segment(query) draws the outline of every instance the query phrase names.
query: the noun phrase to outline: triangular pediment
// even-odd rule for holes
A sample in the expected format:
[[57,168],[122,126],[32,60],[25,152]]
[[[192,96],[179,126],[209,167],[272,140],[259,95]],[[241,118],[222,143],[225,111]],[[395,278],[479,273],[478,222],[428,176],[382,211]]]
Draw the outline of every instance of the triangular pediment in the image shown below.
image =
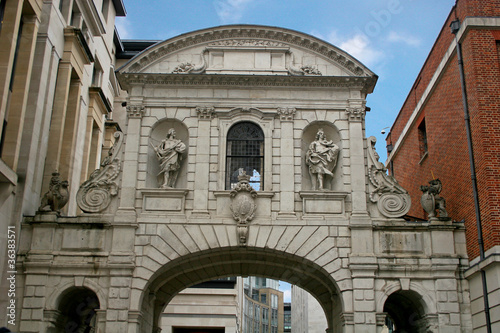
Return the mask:
[[154,45],[136,56],[118,71],[122,74],[138,73],[145,74],[219,74],[252,75],[306,76],[311,77],[353,77],[376,78],[376,75],[360,62],[344,51],[326,42],[312,36],[291,30],[273,27],[248,25],[233,25],[206,29],[184,34]]

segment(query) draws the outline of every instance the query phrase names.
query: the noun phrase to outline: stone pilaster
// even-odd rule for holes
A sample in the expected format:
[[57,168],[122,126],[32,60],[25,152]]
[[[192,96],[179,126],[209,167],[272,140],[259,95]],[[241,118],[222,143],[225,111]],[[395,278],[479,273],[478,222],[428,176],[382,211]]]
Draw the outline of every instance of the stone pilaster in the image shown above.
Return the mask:
[[[280,150],[281,159],[280,168],[280,210],[278,214],[278,218],[296,218],[294,203],[294,188],[295,184],[294,179],[294,133],[293,122],[296,111],[296,108],[278,108],[277,111],[281,121]],[[290,168],[292,168],[292,173],[290,176]],[[285,178],[283,175],[289,175]]]
[[193,211],[193,215],[200,217],[208,216],[208,204],[210,157],[210,139],[211,121],[215,115],[215,111],[214,107],[200,107],[202,106],[196,108],[199,121],[198,122],[198,135],[196,143],[195,172],[195,181]]
[[[134,99],[134,102],[129,102],[126,108],[128,118],[127,123],[127,131],[124,149],[122,172],[123,175],[132,175],[129,177],[122,177],[122,184],[119,208],[117,213],[120,217],[120,221],[127,221],[135,223],[135,195],[137,184],[137,176],[138,171],[139,149],[140,138],[142,121],[142,117],[145,112],[145,107],[140,99]],[[134,87],[133,92],[139,96],[142,94],[142,87]],[[131,218],[125,218],[128,214]]]
[[353,216],[368,217],[366,198],[365,169],[364,139],[363,124],[365,112],[364,101],[349,101],[350,106],[346,109],[346,113],[349,123],[350,158],[351,160],[351,178],[352,196]]

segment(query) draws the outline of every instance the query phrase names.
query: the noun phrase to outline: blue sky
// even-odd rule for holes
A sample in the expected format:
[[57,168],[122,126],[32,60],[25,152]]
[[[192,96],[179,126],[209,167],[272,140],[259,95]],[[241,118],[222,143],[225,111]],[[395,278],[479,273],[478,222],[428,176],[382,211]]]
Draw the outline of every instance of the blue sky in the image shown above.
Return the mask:
[[123,0],[128,14],[125,18],[117,18],[116,26],[122,39],[135,39],[164,40],[190,31],[228,24],[254,24],[274,26],[292,29],[316,36],[343,49],[361,61],[379,76],[375,90],[367,99],[367,104],[372,110],[366,116],[366,135],[378,137],[377,147],[381,160],[385,160],[385,135],[380,134],[383,128],[391,126],[451,9],[456,0],[251,0]]
[[[122,39],[164,40],[190,31],[228,24],[256,24],[283,27],[303,32],[318,37],[343,49],[362,62],[378,75],[379,79],[374,91],[367,99],[367,104],[372,110],[366,116],[366,136],[374,135],[378,138],[377,149],[383,162],[386,155],[384,136],[380,133],[382,129],[391,125],[400,109],[453,5],[455,0],[254,0],[123,0],[128,14],[125,18],[117,18],[116,26]],[[281,286],[288,301],[290,296],[289,284],[281,282]]]

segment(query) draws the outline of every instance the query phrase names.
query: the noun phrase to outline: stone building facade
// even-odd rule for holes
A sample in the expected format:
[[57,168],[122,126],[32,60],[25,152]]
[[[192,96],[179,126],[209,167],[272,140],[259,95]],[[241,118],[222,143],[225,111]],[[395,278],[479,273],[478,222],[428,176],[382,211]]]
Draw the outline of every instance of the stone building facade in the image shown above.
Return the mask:
[[[41,67],[31,81],[32,131],[22,131],[31,137],[22,152],[27,154],[25,186],[16,185],[16,205],[8,221],[18,224],[15,331],[28,332],[63,332],[68,329],[104,332],[158,332],[162,312],[175,295],[187,287],[209,280],[232,276],[263,276],[293,283],[315,296],[325,312],[329,332],[381,332],[388,315],[402,331],[470,332],[469,288],[462,271],[468,266],[463,223],[441,218],[414,224],[401,218],[410,208],[410,195],[386,171],[375,150],[375,138],[365,138],[364,121],[366,96],[372,92],[378,77],[346,52],[304,33],[273,27],[237,25],[195,31],[153,45],[130,60],[113,75],[113,52],[121,46],[111,31],[114,14],[120,14],[120,1],[102,2],[103,6],[92,6],[77,0],[61,3],[43,2],[46,23],[37,46]],[[96,8],[108,8],[108,20]],[[103,154],[98,146],[104,142],[110,142]],[[105,84],[92,90],[92,82]]]
[[[15,266],[15,248],[19,249],[21,242],[29,241],[21,237],[21,222],[23,216],[34,216],[40,207],[42,197],[49,189],[53,173],[59,173],[60,179],[68,182],[69,187],[61,187],[59,202],[67,201],[67,206],[62,209],[61,214],[75,216],[78,210],[75,199],[79,185],[100,163],[102,147],[111,147],[116,124],[110,121],[114,98],[120,91],[114,72],[115,56],[115,17],[126,15],[122,0],[97,0],[93,1],[67,0],[40,1],[36,0],[1,0],[0,5],[1,26],[0,31],[0,193],[0,269],[0,326],[6,324],[6,318],[16,323],[18,329],[21,314],[24,280]],[[40,321],[44,312],[27,310],[24,315]],[[15,303],[17,310],[9,309],[16,297],[20,297]]]
[[[498,213],[500,195],[499,168],[500,130],[499,117],[500,103],[499,99],[500,83],[500,1],[491,0],[485,1],[459,0],[446,19],[442,29],[403,106],[387,138],[387,143],[391,150],[388,159],[388,166],[401,185],[409,190],[413,202],[420,200],[422,193],[415,184],[427,184],[432,178],[439,178],[444,186],[441,194],[446,200],[446,210],[453,219],[465,221],[467,246],[470,265],[465,274],[470,283],[474,331],[486,331],[484,292],[481,274],[485,275],[489,301],[491,328],[493,332],[500,330],[499,302],[500,274],[499,255],[500,247],[500,217]],[[471,150],[468,143],[463,99],[466,95],[470,126]],[[457,54],[457,42],[462,53],[465,94],[462,93],[462,84]],[[408,215],[425,220],[427,214],[415,204]],[[476,213],[472,178],[477,181],[478,215]],[[477,219],[481,222],[483,250],[478,241]],[[470,151],[472,151],[476,174],[472,177]],[[449,28],[454,20],[457,24],[456,37]]]

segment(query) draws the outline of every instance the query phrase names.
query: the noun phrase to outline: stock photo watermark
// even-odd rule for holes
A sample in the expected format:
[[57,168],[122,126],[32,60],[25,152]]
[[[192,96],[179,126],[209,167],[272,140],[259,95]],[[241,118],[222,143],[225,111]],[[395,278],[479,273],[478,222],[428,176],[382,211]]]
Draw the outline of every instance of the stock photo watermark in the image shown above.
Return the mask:
[[383,29],[388,27],[391,23],[394,15],[400,14],[404,9],[402,4],[400,0],[389,0],[385,8],[371,11],[370,15],[373,19],[367,22],[362,30],[358,29],[368,37],[374,37],[379,36]]
[[7,321],[9,325],[15,325],[16,317],[16,276],[17,272],[16,267],[16,246],[17,236],[15,226],[8,226],[7,231],[7,278],[8,284],[7,297],[8,301],[7,310]]

